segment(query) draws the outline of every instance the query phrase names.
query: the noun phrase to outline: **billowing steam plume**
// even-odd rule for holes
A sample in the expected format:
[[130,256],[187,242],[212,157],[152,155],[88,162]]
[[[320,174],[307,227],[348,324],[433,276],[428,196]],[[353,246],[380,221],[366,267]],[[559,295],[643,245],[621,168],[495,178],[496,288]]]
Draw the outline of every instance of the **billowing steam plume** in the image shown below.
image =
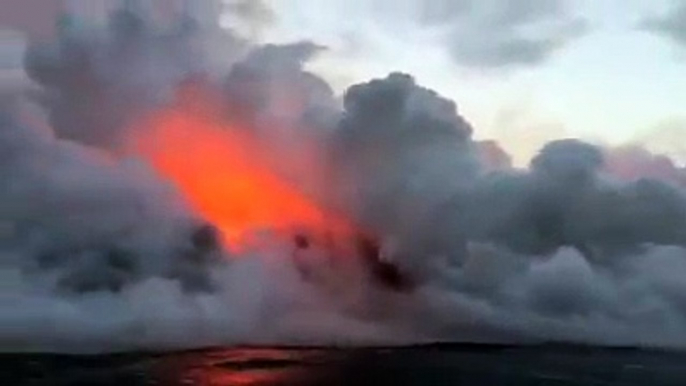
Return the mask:
[[569,138],[547,144],[525,171],[511,168],[508,156],[496,142],[474,142],[471,127],[452,101],[418,85],[410,75],[397,74],[350,87],[340,100],[325,81],[304,69],[305,62],[322,47],[306,42],[283,46],[254,46],[211,23],[215,1],[179,2],[178,17],[162,25],[149,8],[130,6],[116,9],[105,27],[73,21],[63,23],[58,41],[29,47],[25,68],[38,90],[2,92],[0,111],[0,279],[4,288],[0,304],[0,343],[3,350],[96,352],[116,350],[173,348],[240,343],[375,344],[441,341],[565,341],[604,344],[686,347],[686,174],[668,159],[640,149],[603,149]]

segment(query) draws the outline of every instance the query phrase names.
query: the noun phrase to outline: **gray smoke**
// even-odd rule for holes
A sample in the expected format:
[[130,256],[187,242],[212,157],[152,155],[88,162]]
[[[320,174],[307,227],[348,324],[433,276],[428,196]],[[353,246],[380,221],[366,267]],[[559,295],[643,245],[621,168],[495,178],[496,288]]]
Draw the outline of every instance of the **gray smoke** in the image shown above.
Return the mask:
[[[43,87],[44,93],[41,99],[50,113],[50,124],[60,137],[71,139],[90,145],[114,149],[120,148],[124,130],[143,114],[170,101],[175,91],[184,80],[194,76],[211,76],[222,67],[222,62],[232,62],[244,52],[244,42],[208,24],[200,3],[211,4],[215,2],[197,2],[194,8],[164,29],[158,28],[142,3],[117,10],[111,15],[107,29],[92,27],[74,16],[68,18],[62,23],[58,41],[32,45],[26,58],[26,70],[30,77]],[[217,58],[213,51],[221,41],[223,58]]]
[[[0,280],[8,290],[0,301],[0,343],[2,350],[91,352],[189,347],[243,343],[377,344],[446,341],[583,342],[597,344],[686,347],[686,194],[682,169],[667,159],[640,149],[603,149],[571,138],[548,143],[525,170],[512,169],[509,157],[496,142],[475,142],[472,128],[455,103],[417,84],[411,75],[399,74],[353,86],[339,99],[325,81],[303,67],[322,48],[308,42],[245,48],[249,43],[219,32],[200,15],[217,3],[197,1],[198,9],[161,29],[143,11],[129,8],[116,12],[106,28],[66,28],[57,42],[30,48],[25,65],[41,92],[6,90],[0,102]],[[353,240],[290,239],[263,235],[254,248],[237,253],[224,248],[215,229],[193,212],[175,186],[158,174],[141,155],[120,152],[128,130],[146,130],[135,125],[140,117],[168,106],[179,87],[190,81],[218,93],[225,120],[254,136],[278,173],[337,214],[343,213],[380,244],[379,260],[396,268],[413,283],[413,290],[399,292],[377,285],[357,259]],[[211,50],[219,45],[226,51],[218,61]]]

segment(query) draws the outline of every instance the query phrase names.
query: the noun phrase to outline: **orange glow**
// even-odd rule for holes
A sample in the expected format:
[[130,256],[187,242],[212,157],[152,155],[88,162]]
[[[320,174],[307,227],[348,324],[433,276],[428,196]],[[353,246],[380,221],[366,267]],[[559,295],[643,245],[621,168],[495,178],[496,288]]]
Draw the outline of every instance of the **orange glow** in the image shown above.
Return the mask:
[[[245,348],[229,350],[222,352],[214,352],[204,355],[193,354],[181,359],[181,363],[172,369],[164,368],[159,370],[164,376],[173,379],[185,379],[202,386],[245,385],[313,384],[327,374],[321,374],[312,371],[310,364],[320,362],[324,354],[316,350],[300,350],[260,349]],[[178,370],[182,374],[174,374]]]
[[211,105],[206,97],[199,95],[186,96],[185,103],[155,114],[147,120],[145,129],[137,131],[134,141],[137,151],[145,155],[160,173],[175,183],[196,211],[220,230],[226,242],[234,247],[239,247],[253,232],[262,230],[281,231],[301,226],[316,229],[326,229],[332,226],[332,220],[318,204],[281,178],[269,168],[258,143],[246,130],[231,126],[211,112]]

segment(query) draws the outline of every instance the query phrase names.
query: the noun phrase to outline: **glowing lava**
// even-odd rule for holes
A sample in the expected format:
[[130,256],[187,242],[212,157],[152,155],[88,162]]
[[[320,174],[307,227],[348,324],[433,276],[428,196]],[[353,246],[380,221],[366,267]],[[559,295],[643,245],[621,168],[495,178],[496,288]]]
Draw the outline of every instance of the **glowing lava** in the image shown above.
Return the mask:
[[330,226],[331,220],[315,202],[273,172],[260,156],[260,149],[255,140],[244,130],[229,126],[225,121],[208,112],[212,109],[196,108],[198,103],[193,102],[191,108],[185,104],[155,114],[147,121],[145,130],[138,131],[135,140],[137,150],[149,158],[154,167],[163,175],[174,182],[197,212],[219,229],[228,243],[233,246],[240,246],[246,237],[258,230],[290,230],[300,226],[323,229]]

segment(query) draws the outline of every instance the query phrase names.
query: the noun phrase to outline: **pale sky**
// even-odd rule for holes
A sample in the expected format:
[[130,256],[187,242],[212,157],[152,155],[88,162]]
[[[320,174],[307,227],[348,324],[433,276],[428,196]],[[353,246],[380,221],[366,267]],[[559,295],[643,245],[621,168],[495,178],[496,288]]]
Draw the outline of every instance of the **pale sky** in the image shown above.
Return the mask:
[[457,101],[460,110],[475,127],[477,137],[500,139],[521,162],[544,141],[562,136],[579,137],[602,143],[617,144],[647,138],[653,147],[683,157],[686,132],[686,0],[310,0],[265,0],[264,5],[273,10],[275,21],[260,31],[260,40],[283,42],[298,39],[309,39],[329,47],[310,67],[332,81],[340,91],[349,84],[394,71],[410,72],[422,83]]

